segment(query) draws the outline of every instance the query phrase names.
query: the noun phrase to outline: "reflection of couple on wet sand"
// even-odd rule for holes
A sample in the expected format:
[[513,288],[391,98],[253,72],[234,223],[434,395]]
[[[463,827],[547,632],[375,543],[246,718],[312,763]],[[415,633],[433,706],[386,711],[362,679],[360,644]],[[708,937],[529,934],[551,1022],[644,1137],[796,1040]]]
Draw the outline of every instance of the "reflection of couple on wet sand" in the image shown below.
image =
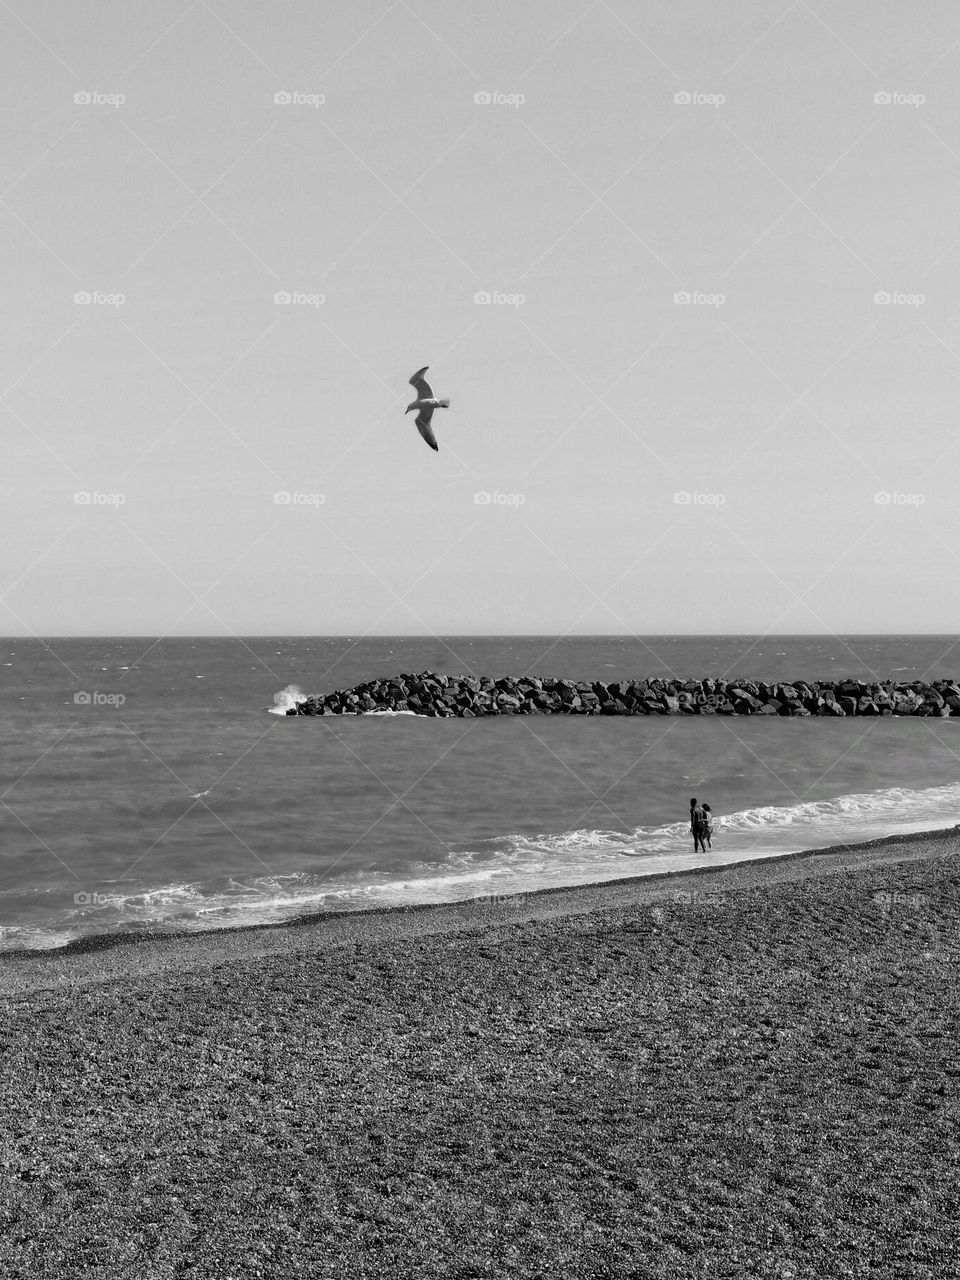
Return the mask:
[[706,852],[708,848],[712,848],[713,821],[710,806],[706,804],[699,804],[696,798],[691,798],[690,805],[690,820],[695,852],[700,851]]

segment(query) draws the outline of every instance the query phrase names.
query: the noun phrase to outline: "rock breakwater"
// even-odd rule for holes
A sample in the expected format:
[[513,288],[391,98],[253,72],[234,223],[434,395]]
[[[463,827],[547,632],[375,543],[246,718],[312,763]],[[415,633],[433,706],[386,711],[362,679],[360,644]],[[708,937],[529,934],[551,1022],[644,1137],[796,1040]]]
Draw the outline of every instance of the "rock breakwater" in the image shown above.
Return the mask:
[[851,678],[826,681],[763,682],[717,678],[700,680],[636,679],[606,683],[533,676],[492,678],[424,672],[371,680],[346,690],[304,697],[288,708],[286,715],[333,715],[384,712],[407,712],[430,717],[470,717],[519,714],[630,715],[902,716],[960,716],[960,681],[869,682]]

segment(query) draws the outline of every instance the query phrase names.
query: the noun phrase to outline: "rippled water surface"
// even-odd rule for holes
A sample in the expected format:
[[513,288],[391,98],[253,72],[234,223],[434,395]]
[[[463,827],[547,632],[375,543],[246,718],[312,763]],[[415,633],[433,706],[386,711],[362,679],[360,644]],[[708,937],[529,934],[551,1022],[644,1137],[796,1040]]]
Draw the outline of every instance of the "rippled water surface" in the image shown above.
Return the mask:
[[0,947],[50,947],[84,934],[132,928],[199,928],[285,918],[304,911],[448,900],[694,866],[685,817],[690,795],[711,801],[719,822],[710,861],[721,862],[954,823],[960,816],[960,719],[859,719],[507,717],[461,721],[399,716],[288,718],[266,714],[276,692],[291,682],[316,693],[403,671],[535,674],[609,680],[666,674],[687,678],[736,674],[761,679],[863,677],[928,678],[960,674],[960,640],[950,637],[385,638],[99,639],[0,642],[7,730],[2,747],[5,798],[0,813]]

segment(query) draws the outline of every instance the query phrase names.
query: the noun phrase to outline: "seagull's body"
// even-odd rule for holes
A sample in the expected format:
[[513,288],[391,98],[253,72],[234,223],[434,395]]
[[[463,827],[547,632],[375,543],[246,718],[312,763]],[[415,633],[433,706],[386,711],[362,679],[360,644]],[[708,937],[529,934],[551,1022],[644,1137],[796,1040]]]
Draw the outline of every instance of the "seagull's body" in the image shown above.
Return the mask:
[[434,408],[450,408],[450,400],[445,398],[436,398],[431,387],[423,376],[430,366],[424,366],[409,379],[409,384],[415,388],[418,397],[406,409],[406,414],[415,409],[417,410],[416,425],[421,436],[434,451],[439,451],[438,446],[431,424]]

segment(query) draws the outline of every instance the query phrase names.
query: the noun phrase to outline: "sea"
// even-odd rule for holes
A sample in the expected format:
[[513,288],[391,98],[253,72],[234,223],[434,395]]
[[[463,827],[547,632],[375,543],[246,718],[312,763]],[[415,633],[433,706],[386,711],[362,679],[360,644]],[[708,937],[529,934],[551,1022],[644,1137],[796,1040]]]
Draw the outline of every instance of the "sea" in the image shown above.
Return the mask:
[[[738,861],[946,826],[960,822],[960,718],[564,717],[425,718],[406,713],[314,718],[283,715],[291,686],[319,694],[396,673],[436,672],[599,679],[739,677],[770,681],[848,677],[910,679],[960,676],[960,636],[769,636],[84,638],[0,640],[0,671],[6,728],[0,749],[0,950],[53,949],[83,937],[143,931],[193,931],[277,922],[306,914],[485,898]],[[692,796],[711,804],[716,823],[712,851],[695,855],[686,817]]]

